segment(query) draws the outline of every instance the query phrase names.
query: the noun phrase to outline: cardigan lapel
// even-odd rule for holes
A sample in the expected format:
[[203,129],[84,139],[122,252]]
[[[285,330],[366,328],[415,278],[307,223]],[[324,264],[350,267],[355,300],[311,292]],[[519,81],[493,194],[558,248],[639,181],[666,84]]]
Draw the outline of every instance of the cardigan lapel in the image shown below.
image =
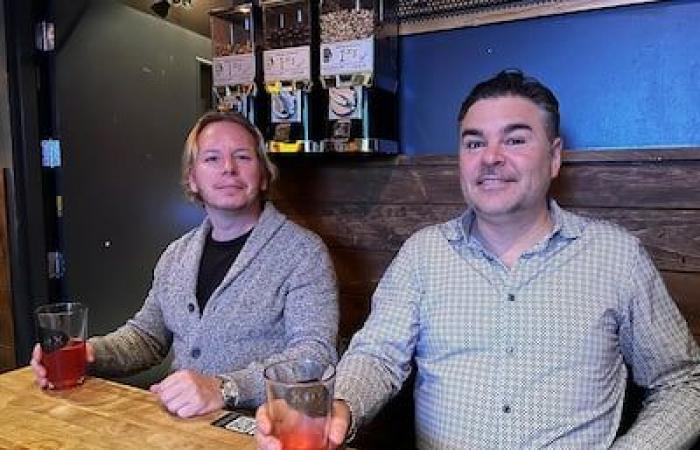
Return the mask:
[[202,255],[207,236],[209,235],[211,228],[211,224],[208,218],[205,218],[201,225],[195,231],[193,237],[189,242],[186,249],[186,254],[182,259],[183,263],[182,265],[183,269],[180,275],[182,276],[182,286],[186,287],[188,296],[195,298],[198,278],[199,268]]
[[240,253],[230,268],[219,286],[215,289],[210,298],[210,302],[214,300],[219,294],[223,290],[240,275],[240,274],[272,239],[277,232],[286,220],[286,217],[275,208],[271,202],[266,202],[264,209],[258,222],[247,240]]

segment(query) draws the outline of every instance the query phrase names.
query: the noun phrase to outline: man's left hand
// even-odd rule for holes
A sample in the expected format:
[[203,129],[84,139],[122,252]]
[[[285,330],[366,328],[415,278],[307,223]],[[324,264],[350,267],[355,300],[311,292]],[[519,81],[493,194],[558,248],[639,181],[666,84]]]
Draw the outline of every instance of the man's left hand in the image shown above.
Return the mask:
[[180,370],[170,375],[158,383],[151,386],[150,391],[156,394],[166,409],[177,416],[185,418],[205,414],[223,408],[224,404],[223,398],[219,388],[220,382],[219,378],[203,375],[193,370]]

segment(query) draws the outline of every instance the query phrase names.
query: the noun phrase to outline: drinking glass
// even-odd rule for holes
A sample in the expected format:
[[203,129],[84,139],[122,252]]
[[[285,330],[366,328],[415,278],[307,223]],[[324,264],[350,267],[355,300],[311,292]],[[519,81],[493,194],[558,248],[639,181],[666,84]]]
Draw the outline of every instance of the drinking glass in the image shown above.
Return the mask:
[[87,330],[87,307],[79,303],[72,302],[46,304],[37,308],[35,314],[38,336],[42,351],[41,363],[46,369],[50,388],[61,389],[72,387],[82,383],[85,379],[86,365],[86,355],[85,342]]
[[270,365],[264,371],[268,404],[268,413],[273,424],[272,433],[281,442],[283,450],[328,450],[328,436],[335,378],[335,367],[331,364],[324,364],[309,360],[287,360]]

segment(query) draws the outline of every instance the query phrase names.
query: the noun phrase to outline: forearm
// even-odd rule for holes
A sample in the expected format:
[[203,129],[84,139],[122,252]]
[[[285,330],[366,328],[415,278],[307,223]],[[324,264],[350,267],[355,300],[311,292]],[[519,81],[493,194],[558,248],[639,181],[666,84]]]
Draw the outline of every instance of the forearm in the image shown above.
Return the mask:
[[348,441],[354,437],[358,429],[370,421],[381,409],[399,390],[403,382],[403,378],[395,375],[396,371],[389,370],[380,363],[378,359],[358,353],[344,356],[338,367],[338,375],[335,388],[335,398],[346,402],[351,412],[351,424],[348,433]]
[[615,442],[612,448],[616,450],[632,450],[683,449],[690,448],[700,435],[700,387],[687,383],[666,392],[658,392],[650,399],[629,431]]
[[640,245],[622,286],[622,298],[626,298],[627,312],[619,328],[621,346],[625,360],[631,366],[635,384],[646,388],[649,393],[642,411],[630,430],[615,443],[614,448],[623,449],[679,449],[689,447],[700,432],[700,351],[686,323],[665,286],[662,277],[653,265],[648,255]]
[[93,337],[88,340],[94,349],[95,360],[91,367],[92,372],[102,375],[119,376],[128,375],[153,366],[161,362],[167,354],[169,347],[168,337],[157,339],[139,330],[131,325],[127,324],[104,336]]
[[372,300],[372,310],[362,329],[354,335],[349,347],[338,365],[335,397],[348,403],[351,414],[351,426],[348,435],[351,440],[357,430],[374,417],[390,398],[396,394],[410,373],[419,331],[419,306],[421,291],[415,274],[413,241],[409,241],[403,246],[378,285]]

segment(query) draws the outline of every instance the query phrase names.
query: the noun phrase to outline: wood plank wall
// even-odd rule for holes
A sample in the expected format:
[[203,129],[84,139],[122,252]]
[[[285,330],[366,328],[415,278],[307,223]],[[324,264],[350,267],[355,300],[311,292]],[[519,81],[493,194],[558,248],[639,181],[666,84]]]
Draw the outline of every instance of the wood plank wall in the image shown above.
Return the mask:
[[6,206],[5,183],[4,175],[0,170],[0,373],[15,368],[14,334],[11,293],[10,284],[8,234],[6,211]]
[[[404,240],[419,228],[453,218],[465,209],[458,181],[457,156],[383,157],[376,155],[322,155],[275,155],[281,176],[271,196],[276,205],[293,219],[318,233],[329,246],[339,280],[341,316],[341,348],[363,323],[369,311],[371,294],[384,271]],[[661,272],[671,293],[688,322],[696,340],[700,341],[700,149],[641,149],[565,152],[561,175],[552,188],[552,193],[562,206],[583,214],[605,218],[621,224],[642,240]],[[410,381],[394,400],[388,404],[374,421],[363,429],[352,444],[359,449],[413,449],[413,404]],[[639,407],[639,392],[631,388],[624,423],[630,423]]]
[[[374,155],[275,155],[281,174],[271,197],[279,208],[295,220],[318,233],[328,245],[338,273],[341,298],[341,337],[347,339],[361,326],[369,310],[370,296],[382,274],[403,241],[419,228],[455,217],[465,208],[459,186],[456,156],[382,157]],[[631,151],[566,151],[560,176],[551,191],[561,205],[583,214],[605,218],[621,224],[641,239],[661,271],[671,292],[688,321],[695,336],[700,340],[700,149]]]

